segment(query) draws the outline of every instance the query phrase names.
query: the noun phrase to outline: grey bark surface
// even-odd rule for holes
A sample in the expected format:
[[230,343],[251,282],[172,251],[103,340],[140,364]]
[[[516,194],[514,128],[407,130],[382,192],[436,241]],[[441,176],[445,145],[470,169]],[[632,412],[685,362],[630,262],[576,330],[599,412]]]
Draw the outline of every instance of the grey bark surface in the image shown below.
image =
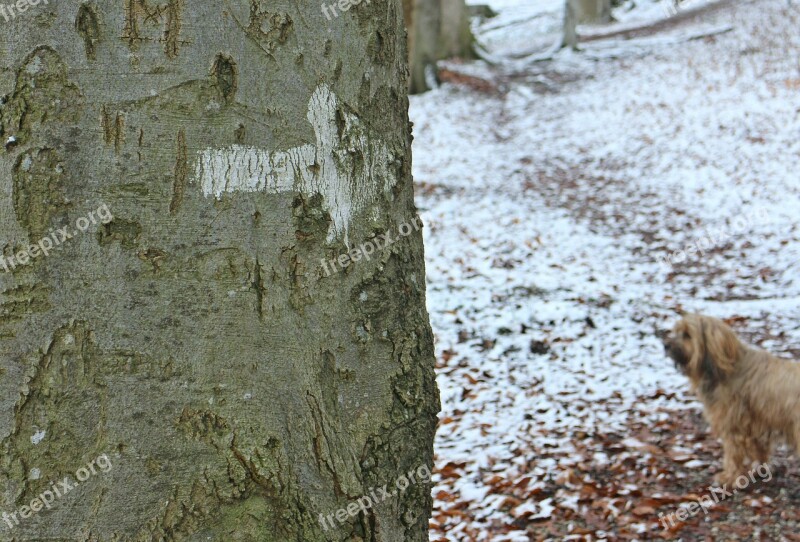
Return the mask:
[[[433,369],[432,336],[425,307],[425,278],[421,231],[415,231],[365,259],[327,274],[320,263],[415,219],[407,99],[407,62],[400,2],[365,2],[329,22],[315,3],[269,1],[96,0],[88,3],[54,2],[32,6],[2,27],[0,50],[0,247],[6,260],[50,233],[105,204],[114,218],[64,242],[56,251],[0,273],[0,511],[13,512],[100,454],[107,453],[114,466],[12,528],[0,522],[0,539],[12,541],[427,541],[431,484],[418,483],[325,531],[318,520],[421,465],[431,466],[438,400]],[[223,183],[221,193],[207,192],[208,182]]]
[[573,49],[577,49],[578,37],[577,33],[578,17],[578,8],[573,0],[565,0],[564,16],[564,20],[562,36],[562,47],[569,47]]
[[420,93],[429,89],[426,79],[426,71],[439,60],[439,40],[442,14],[440,0],[403,0],[408,37],[410,79],[409,86],[411,93]]
[[571,0],[575,5],[579,23],[607,23],[611,21],[611,0]]
[[577,48],[578,39],[577,30],[577,25],[584,23],[607,23],[611,22],[611,0],[565,0],[565,13],[563,30],[562,47],[566,47]]
[[452,57],[471,58],[475,57],[473,49],[474,39],[471,31],[469,11],[464,0],[403,0],[405,22],[407,27],[410,71],[410,93],[419,93],[429,90],[428,75],[432,69],[435,74],[437,61]]
[[474,58],[473,46],[474,40],[470,25],[470,12],[464,0],[441,0],[441,12],[440,58],[458,57],[465,58]]

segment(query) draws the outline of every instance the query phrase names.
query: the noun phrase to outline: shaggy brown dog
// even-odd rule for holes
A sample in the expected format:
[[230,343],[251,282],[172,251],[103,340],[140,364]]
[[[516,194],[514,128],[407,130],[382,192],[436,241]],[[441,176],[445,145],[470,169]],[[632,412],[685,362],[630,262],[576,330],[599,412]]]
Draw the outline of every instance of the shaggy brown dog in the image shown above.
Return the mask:
[[704,404],[704,413],[714,433],[722,439],[724,451],[723,470],[716,478],[720,484],[732,484],[739,475],[745,474],[752,462],[767,463],[777,441],[781,439],[793,447],[796,453],[800,450],[800,364],[773,356],[767,352],[742,343],[731,329],[721,320],[706,316],[693,314],[686,316],[676,324],[671,336],[665,340],[665,349],[677,366],[690,380],[692,390]]

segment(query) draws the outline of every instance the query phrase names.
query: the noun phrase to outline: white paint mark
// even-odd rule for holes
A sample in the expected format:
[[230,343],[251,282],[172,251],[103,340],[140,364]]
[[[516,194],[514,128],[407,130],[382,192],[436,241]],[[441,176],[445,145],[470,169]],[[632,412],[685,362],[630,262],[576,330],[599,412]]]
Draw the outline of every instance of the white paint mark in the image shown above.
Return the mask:
[[46,435],[46,431],[42,430],[38,430],[33,434],[30,439],[32,443],[32,444],[37,445],[44,439]]
[[41,470],[38,468],[36,468],[35,467],[30,470],[28,478],[31,480],[37,480],[41,478]]
[[[323,196],[323,206],[331,215],[332,223],[328,233],[328,242],[342,234],[349,247],[348,230],[354,214],[370,206],[382,191],[390,197],[389,193],[396,180],[389,169],[395,158],[385,143],[366,136],[367,131],[357,116],[345,111],[339,111],[338,99],[326,85],[319,85],[309,101],[307,119],[315,131],[316,145],[308,144],[282,151],[273,151],[238,145],[220,149],[208,149],[200,152],[195,168],[195,181],[200,183],[205,196],[213,196],[220,200],[224,193],[243,192],[281,193],[294,191],[308,195],[319,194]],[[337,125],[337,111],[343,127]]]

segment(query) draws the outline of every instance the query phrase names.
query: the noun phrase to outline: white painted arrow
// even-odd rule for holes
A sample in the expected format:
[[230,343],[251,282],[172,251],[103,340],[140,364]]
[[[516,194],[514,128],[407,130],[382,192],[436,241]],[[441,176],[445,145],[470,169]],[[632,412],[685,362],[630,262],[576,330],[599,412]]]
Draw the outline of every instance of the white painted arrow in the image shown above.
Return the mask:
[[264,192],[269,193],[298,192],[308,195],[319,194],[323,195],[323,208],[330,213],[333,220],[328,232],[328,242],[343,234],[345,243],[349,246],[348,231],[354,214],[371,206],[382,190],[388,199],[396,180],[389,167],[395,158],[383,141],[368,137],[366,129],[356,115],[341,111],[345,126],[340,135],[336,120],[338,99],[326,85],[320,85],[313,94],[309,102],[307,118],[316,134],[316,145],[304,145],[283,151],[274,151],[238,145],[217,149],[207,149],[199,152],[195,170],[195,179],[201,186],[205,196],[221,199],[224,193],[243,192]]

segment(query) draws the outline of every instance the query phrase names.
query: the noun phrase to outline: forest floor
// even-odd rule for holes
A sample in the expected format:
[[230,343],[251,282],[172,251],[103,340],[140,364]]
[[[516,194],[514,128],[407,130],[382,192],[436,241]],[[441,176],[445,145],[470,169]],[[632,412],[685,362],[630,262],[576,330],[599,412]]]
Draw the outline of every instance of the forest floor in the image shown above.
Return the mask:
[[[782,0],[728,2],[724,9],[701,9],[678,24],[661,24],[669,10],[647,0],[634,10],[617,10],[618,22],[605,28],[580,28],[585,38],[580,51],[541,55],[559,37],[561,0],[493,0],[499,16],[476,26],[478,37],[493,62],[448,62],[441,87],[411,100],[417,201],[425,226],[429,310],[437,342],[437,372],[443,406],[437,438],[432,541],[625,540],[800,540],[800,460],[781,449],[771,465],[735,494],[723,496],[709,487],[722,453],[685,381],[665,356],[657,334],[671,328],[681,311],[701,311],[727,320],[744,339],[783,357],[800,357],[800,5]],[[658,521],[682,508],[682,520]],[[627,32],[638,25],[651,26],[652,32]],[[676,254],[696,243],[702,252]],[[718,501],[702,510],[690,503]]]

